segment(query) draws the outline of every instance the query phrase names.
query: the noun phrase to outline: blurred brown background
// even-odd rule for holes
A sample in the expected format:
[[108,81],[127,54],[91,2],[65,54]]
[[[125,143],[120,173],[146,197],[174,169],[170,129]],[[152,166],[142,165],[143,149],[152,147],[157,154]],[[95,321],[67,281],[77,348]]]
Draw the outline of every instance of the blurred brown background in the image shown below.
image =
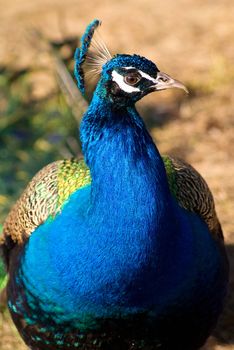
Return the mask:
[[[185,96],[181,91],[166,91],[147,96],[138,106],[161,152],[174,154],[184,158],[199,170],[207,181],[215,197],[217,209],[224,231],[231,264],[231,287],[226,309],[214,334],[208,343],[206,349],[227,350],[234,349],[234,191],[234,165],[233,161],[234,127],[234,47],[233,43],[234,31],[234,0],[120,0],[116,1],[82,0],[0,0],[0,174],[0,218],[1,222],[12,204],[27,182],[39,168],[50,161],[78,152],[74,131],[76,123],[74,115],[61,92],[55,77],[54,64],[49,55],[43,48],[33,30],[38,29],[53,45],[67,67],[72,69],[72,57],[77,38],[82,34],[87,24],[95,17],[103,21],[101,31],[102,35],[112,53],[137,53],[145,56],[155,62],[161,70],[184,82],[190,90],[190,96]],[[0,319],[0,350],[25,349],[6,313]]]

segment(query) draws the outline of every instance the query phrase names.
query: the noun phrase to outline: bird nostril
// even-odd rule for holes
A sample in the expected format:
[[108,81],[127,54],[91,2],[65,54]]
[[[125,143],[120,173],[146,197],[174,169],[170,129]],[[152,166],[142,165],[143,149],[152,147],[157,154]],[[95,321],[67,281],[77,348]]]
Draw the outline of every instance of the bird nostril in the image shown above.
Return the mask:
[[161,77],[157,80],[160,82],[164,82],[164,83],[168,81],[168,78],[164,77]]

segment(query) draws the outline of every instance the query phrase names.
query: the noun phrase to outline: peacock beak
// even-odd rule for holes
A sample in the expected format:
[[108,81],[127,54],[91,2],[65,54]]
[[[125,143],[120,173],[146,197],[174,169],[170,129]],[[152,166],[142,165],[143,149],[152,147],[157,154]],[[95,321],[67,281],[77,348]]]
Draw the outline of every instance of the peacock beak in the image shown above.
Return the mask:
[[184,84],[179,81],[174,79],[167,74],[162,72],[158,72],[155,81],[155,86],[154,84],[155,91],[167,89],[172,88],[177,88],[182,89],[187,93],[189,93],[188,89],[186,88]]

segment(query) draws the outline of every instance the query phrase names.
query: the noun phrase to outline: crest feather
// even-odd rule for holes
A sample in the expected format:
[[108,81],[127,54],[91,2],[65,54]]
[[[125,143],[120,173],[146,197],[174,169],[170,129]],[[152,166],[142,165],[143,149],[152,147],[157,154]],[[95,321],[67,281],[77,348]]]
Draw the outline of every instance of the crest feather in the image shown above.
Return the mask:
[[97,30],[97,29],[102,23],[98,20],[93,20],[88,26],[80,41],[80,48],[77,48],[75,52],[75,67],[74,71],[80,91],[84,94],[85,92],[85,82],[86,78],[92,78],[97,76],[101,73],[103,65],[112,58],[112,57],[109,51]]

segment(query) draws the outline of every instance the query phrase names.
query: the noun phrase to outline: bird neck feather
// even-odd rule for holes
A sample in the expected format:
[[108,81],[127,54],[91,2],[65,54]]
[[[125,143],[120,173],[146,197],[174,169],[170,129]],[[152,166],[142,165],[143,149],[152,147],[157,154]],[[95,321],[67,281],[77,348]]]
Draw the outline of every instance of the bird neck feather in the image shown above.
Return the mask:
[[150,191],[153,199],[154,194],[158,199],[161,195],[168,200],[170,196],[164,164],[158,151],[142,120],[134,106],[116,109],[114,104],[97,96],[95,96],[88,110],[83,119],[81,126],[81,137],[84,155],[91,172],[92,180],[92,194],[96,202],[98,198],[105,196],[109,203],[112,197],[114,201],[120,200],[123,195],[125,200],[131,199],[133,199],[134,193],[139,195],[143,194],[145,199],[146,192]]

